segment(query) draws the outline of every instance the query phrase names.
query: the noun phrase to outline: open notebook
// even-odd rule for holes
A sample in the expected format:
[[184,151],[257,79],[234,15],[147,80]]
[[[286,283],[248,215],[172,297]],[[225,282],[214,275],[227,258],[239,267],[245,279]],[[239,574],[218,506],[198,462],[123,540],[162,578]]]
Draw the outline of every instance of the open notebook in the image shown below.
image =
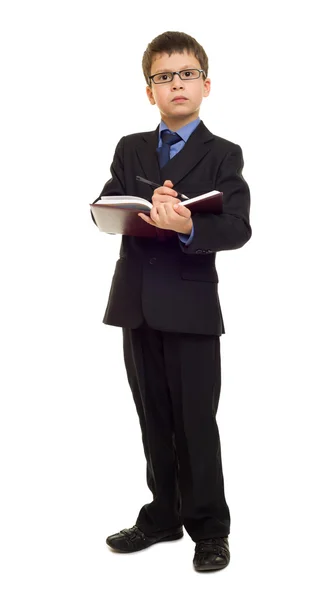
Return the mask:
[[[125,235],[141,236],[146,237],[156,237],[155,227],[144,222],[138,215],[139,212],[149,213],[152,207],[152,203],[145,199],[134,196],[122,196],[103,196],[97,201],[89,206],[99,230],[108,233],[117,233]],[[192,213],[209,213],[220,214],[222,211],[222,192],[215,190],[178,203],[188,207]]]

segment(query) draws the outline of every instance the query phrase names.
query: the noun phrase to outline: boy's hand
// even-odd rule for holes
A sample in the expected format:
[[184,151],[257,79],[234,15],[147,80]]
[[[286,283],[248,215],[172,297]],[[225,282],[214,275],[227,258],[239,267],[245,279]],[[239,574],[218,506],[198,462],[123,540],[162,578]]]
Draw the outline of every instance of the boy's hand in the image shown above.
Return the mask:
[[166,203],[166,202],[170,203],[175,204],[179,202],[176,191],[172,189],[174,184],[169,180],[165,180],[164,185],[158,188],[156,188],[152,197],[152,202],[153,206],[158,206],[162,203]]
[[191,217],[191,211],[185,206],[178,204],[175,205],[170,202],[162,202],[157,206],[153,206],[150,212],[150,217],[145,214],[139,213],[137,215],[149,224],[162,229],[171,230],[183,234],[190,235],[193,224]]

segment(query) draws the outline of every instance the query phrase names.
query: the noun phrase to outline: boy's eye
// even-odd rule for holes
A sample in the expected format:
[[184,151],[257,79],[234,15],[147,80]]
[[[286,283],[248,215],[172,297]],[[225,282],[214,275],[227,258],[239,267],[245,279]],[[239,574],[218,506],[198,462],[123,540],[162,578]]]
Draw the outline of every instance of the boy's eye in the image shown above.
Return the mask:
[[157,82],[159,82],[170,81],[172,78],[172,74],[170,73],[159,73],[155,78]]

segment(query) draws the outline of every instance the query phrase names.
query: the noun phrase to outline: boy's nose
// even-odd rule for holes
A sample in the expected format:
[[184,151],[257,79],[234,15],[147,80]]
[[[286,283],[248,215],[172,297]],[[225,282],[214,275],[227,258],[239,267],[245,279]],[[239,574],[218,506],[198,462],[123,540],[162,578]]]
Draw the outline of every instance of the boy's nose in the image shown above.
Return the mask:
[[174,89],[179,87],[183,88],[183,82],[179,76],[178,74],[175,74],[172,81],[172,86]]

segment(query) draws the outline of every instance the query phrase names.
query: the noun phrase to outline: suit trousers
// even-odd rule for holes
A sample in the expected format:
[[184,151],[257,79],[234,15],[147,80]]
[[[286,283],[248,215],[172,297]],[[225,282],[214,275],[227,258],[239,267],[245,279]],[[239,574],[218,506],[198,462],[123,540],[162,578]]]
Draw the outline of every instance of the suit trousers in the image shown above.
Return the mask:
[[148,536],[183,525],[194,542],[204,538],[228,536],[230,529],[230,512],[225,500],[220,441],[216,415],[218,407],[221,383],[220,350],[220,338],[216,336],[165,332],[153,329],[145,322],[137,329],[123,328],[123,344],[126,372],[138,414],[147,466],[147,484],[152,493],[153,500],[141,508],[135,524]]

